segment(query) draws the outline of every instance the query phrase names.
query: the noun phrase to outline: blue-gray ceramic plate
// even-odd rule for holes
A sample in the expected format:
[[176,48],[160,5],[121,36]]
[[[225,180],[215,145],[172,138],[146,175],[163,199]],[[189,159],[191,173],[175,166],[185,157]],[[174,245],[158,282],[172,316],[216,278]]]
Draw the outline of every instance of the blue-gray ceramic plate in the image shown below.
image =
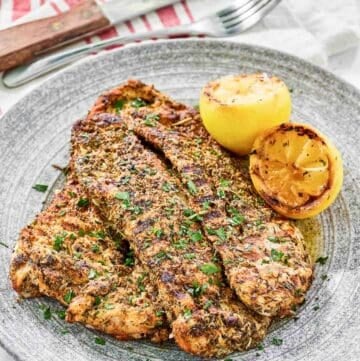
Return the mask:
[[[197,359],[179,350],[173,343],[160,346],[144,342],[121,342],[106,336],[106,346],[97,345],[94,341],[96,333],[78,325],[68,325],[55,317],[45,321],[39,305],[48,304],[57,307],[52,301],[44,299],[25,300],[18,302],[8,280],[9,261],[19,230],[41,210],[48,195],[31,190],[34,183],[45,183],[55,187],[60,174],[50,165],[67,163],[71,124],[84,114],[100,93],[132,77],[150,83],[179,100],[196,105],[201,87],[209,80],[231,73],[260,72],[275,74],[284,80],[293,91],[293,120],[310,123],[328,135],[341,151],[344,160],[345,178],[342,190],[334,205],[315,220],[308,222],[308,226],[318,228],[320,233],[306,233],[321,255],[329,257],[326,265],[316,265],[314,281],[306,302],[299,311],[298,318],[275,323],[264,343],[264,349],[229,356],[231,360],[324,361],[360,361],[360,198],[359,194],[360,168],[360,94],[352,87],[331,74],[300,59],[267,49],[233,43],[203,40],[178,40],[132,46],[82,62],[55,76],[17,103],[0,121],[0,239],[10,248],[0,245],[0,343],[15,359],[27,361],[158,360],[176,361]],[[272,337],[282,338],[282,346],[271,345]]]

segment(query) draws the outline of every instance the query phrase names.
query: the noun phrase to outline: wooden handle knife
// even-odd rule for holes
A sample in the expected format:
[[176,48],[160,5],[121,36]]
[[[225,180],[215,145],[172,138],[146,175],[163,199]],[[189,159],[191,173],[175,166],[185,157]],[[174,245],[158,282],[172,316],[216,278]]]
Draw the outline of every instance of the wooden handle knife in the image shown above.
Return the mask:
[[94,0],[87,0],[74,7],[69,11],[59,15],[26,23],[0,31],[0,72],[22,64],[34,58],[37,54],[60,44],[64,44],[100,30],[130,18],[143,14],[156,8],[168,5],[178,0],[131,0],[125,1],[115,0],[102,4],[98,3]]

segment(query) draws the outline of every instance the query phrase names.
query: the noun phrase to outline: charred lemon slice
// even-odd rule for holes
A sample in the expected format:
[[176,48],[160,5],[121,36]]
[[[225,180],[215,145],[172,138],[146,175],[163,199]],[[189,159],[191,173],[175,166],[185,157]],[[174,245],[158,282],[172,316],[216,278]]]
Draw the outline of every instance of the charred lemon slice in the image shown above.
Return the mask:
[[218,79],[207,84],[202,90],[199,104],[201,117],[205,127],[210,134],[224,147],[238,154],[243,155],[249,153],[256,137],[261,132],[274,126],[289,121],[291,110],[291,99],[289,91],[285,83],[276,77],[263,74],[256,74],[229,76]]
[[301,219],[315,216],[332,204],[340,191],[343,179],[343,171],[342,160],[339,152],[331,142],[322,134],[312,127],[302,124],[288,123],[275,127],[264,132],[256,138],[250,158],[250,174],[255,188],[261,197],[277,212],[290,218]]

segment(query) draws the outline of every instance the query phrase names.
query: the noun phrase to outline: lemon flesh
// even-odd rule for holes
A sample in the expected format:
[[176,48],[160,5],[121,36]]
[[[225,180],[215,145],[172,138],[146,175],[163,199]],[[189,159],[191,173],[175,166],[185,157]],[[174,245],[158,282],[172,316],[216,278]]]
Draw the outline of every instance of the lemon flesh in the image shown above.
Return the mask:
[[308,125],[291,123],[278,126],[266,131],[256,138],[250,160],[250,174],[255,188],[264,200],[277,212],[290,218],[300,219],[315,216],[325,209],[333,202],[340,191],[343,179],[343,168],[340,153],[330,141],[318,131]]
[[291,99],[289,91],[284,82],[273,76],[270,77],[264,74],[256,74],[229,76],[218,79],[207,84],[201,92],[199,105],[201,117],[204,125],[208,132],[224,147],[240,155],[249,154],[256,136],[265,130],[279,124],[289,121],[291,110]]

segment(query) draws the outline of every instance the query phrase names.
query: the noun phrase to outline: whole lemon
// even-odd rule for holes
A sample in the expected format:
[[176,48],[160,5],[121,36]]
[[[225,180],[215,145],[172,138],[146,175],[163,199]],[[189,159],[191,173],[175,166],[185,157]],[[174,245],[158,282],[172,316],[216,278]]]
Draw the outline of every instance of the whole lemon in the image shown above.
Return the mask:
[[269,76],[264,73],[259,74],[245,74],[241,75],[227,76],[211,82],[206,85],[202,90],[199,103],[201,118],[206,129],[213,137],[217,141],[226,148],[238,154],[243,155],[248,154],[251,150],[255,138],[262,132],[267,129],[285,122],[289,121],[291,110],[291,98],[289,90],[283,81],[274,76]]

